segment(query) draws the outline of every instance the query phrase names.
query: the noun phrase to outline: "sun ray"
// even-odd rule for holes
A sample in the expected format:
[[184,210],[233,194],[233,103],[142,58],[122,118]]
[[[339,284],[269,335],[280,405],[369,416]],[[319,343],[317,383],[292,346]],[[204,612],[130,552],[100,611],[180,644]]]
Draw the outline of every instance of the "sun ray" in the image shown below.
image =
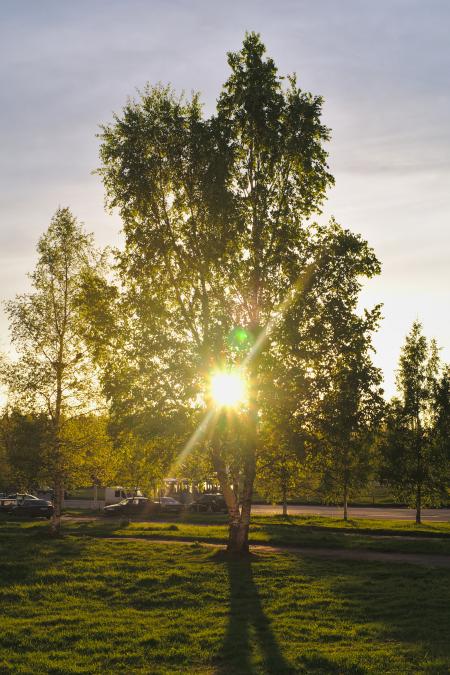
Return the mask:
[[[308,290],[313,282],[314,273],[318,265],[318,261],[307,266],[304,272],[298,279],[288,292],[283,300],[278,306],[248,353],[241,367],[241,369],[247,366],[262,348],[275,328],[283,317],[291,305],[295,302],[297,298]],[[175,460],[174,466],[179,465],[190,452],[194,449],[195,445],[203,440],[209,430],[210,432],[217,416],[217,408],[208,410],[203,419],[183,448]]]
[[217,407],[235,407],[240,403],[244,403],[246,396],[246,385],[245,380],[241,372],[237,371],[220,371],[213,373],[211,377],[210,388],[212,398]]

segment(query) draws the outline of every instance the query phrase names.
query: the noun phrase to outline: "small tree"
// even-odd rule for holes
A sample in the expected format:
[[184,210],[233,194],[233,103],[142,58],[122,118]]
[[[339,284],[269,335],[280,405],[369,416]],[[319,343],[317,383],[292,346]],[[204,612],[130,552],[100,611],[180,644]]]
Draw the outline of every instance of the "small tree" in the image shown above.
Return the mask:
[[304,438],[296,432],[293,419],[298,403],[297,393],[284,363],[277,359],[272,362],[272,366],[266,373],[266,388],[265,395],[266,405],[261,424],[261,442],[257,453],[256,490],[265,498],[273,502],[281,502],[284,516],[287,516],[287,503],[289,499],[300,496],[306,485],[305,478],[306,472],[304,446]]
[[9,429],[9,420],[6,414],[3,414],[0,420],[0,491],[7,491],[13,484],[13,471],[9,459],[8,447]]
[[174,440],[168,436],[162,437],[156,437],[146,440],[137,431],[137,435],[131,432],[121,434],[115,443],[120,458],[119,467],[119,474],[124,485],[131,490],[141,489],[154,494],[163,486],[163,479],[167,476],[171,461],[174,455]]
[[258,454],[256,488],[259,493],[266,499],[272,502],[281,502],[283,515],[288,516],[288,500],[300,496],[308,484],[303,480],[305,476],[305,468],[296,453],[278,444],[275,449],[267,446]]
[[348,520],[348,502],[351,492],[366,485],[374,466],[374,454],[372,450],[376,432],[382,416],[383,406],[381,383],[382,378],[380,370],[373,365],[370,358],[371,340],[371,333],[379,322],[379,308],[375,308],[372,312],[366,312],[364,317],[353,317],[341,339],[333,365],[328,374],[329,379],[316,408],[317,417],[315,422],[318,464],[321,470],[323,493],[334,500],[339,496],[343,504],[344,520]]
[[80,420],[93,414],[99,403],[95,372],[83,339],[83,328],[80,321],[79,296],[83,274],[87,268],[99,267],[100,260],[94,249],[91,236],[86,234],[67,208],[60,208],[56,212],[47,231],[40,239],[37,247],[38,259],[35,271],[30,275],[32,291],[7,303],[6,309],[10,322],[12,342],[19,356],[16,362],[7,366],[5,373],[12,403],[24,412],[45,416],[48,422],[46,469],[54,484],[54,514],[52,522],[52,532],[59,533],[64,486],[71,478],[80,448],[71,428],[74,419]]
[[1,422],[2,442],[4,450],[4,459],[8,466],[9,482],[14,484],[18,489],[28,491],[34,489],[47,480],[46,469],[46,457],[49,427],[47,417],[42,414],[25,414],[17,410],[10,411],[6,409]]
[[432,436],[431,440],[432,446],[432,453],[435,460],[430,468],[430,473],[432,473],[432,483],[437,486],[445,502],[448,502],[448,491],[450,484],[450,365],[445,365],[442,369],[441,375],[435,388],[435,393],[433,411],[434,415]]
[[449,423],[449,406],[448,369],[442,369],[435,340],[428,341],[423,334],[421,322],[415,321],[401,351],[397,376],[397,386],[400,396],[391,401],[381,442],[382,459],[381,478],[395,489],[399,498],[415,505],[416,513],[416,523],[421,523],[421,511],[424,503],[440,503],[448,483],[449,449],[447,432]]

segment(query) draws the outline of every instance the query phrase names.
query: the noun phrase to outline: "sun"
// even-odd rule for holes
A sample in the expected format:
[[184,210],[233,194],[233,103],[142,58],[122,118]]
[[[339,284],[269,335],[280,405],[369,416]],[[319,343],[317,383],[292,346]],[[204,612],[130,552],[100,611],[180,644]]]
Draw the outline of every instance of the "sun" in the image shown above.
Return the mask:
[[211,394],[214,401],[217,406],[233,407],[244,401],[246,394],[246,384],[244,379],[240,373],[236,371],[222,372],[215,372],[211,377]]

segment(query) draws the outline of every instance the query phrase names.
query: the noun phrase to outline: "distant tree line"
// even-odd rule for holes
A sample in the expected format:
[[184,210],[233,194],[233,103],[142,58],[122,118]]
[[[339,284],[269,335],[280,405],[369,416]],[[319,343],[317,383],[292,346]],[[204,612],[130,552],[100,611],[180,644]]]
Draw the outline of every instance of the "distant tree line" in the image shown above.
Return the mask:
[[[206,119],[198,96],[179,97],[167,86],[148,87],[101,131],[100,170],[109,207],[120,211],[126,243],[121,251],[100,253],[68,208],[58,210],[38,245],[38,263],[30,277],[32,290],[7,304],[12,341],[19,358],[2,364],[2,377],[9,399],[1,420],[0,481],[28,489],[42,482],[53,485],[55,497],[54,533],[59,531],[63,488],[82,482],[118,481],[147,488],[159,484],[168,473],[185,477],[217,476],[230,516],[229,552],[246,553],[254,490],[285,504],[312,482],[328,500],[341,503],[348,518],[348,501],[374,477],[393,488],[398,499],[415,505],[418,523],[423,505],[443,503],[449,483],[449,367],[440,362],[437,346],[424,337],[419,322],[414,324],[401,353],[397,381],[399,396],[388,403],[384,401],[381,371],[372,363],[372,337],[381,319],[381,306],[358,312],[358,302],[363,280],[380,273],[380,263],[368,243],[333,220],[326,224],[314,222],[332,182],[324,146],[331,134],[321,121],[322,99],[300,90],[295,77],[281,78],[257,34],[247,34],[241,51],[227,55],[230,70],[213,115]],[[210,397],[208,382],[212,371],[235,368],[246,374],[249,400],[238,409],[218,409]]]

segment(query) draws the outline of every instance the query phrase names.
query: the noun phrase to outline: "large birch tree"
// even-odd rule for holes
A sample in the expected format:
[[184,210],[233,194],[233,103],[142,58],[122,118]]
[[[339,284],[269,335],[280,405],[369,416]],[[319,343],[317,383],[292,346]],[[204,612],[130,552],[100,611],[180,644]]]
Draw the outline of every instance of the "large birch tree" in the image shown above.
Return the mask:
[[[104,127],[101,136],[101,173],[109,206],[120,210],[124,226],[125,248],[119,257],[120,281],[130,328],[123,342],[127,356],[125,381],[108,365],[107,388],[112,399],[122,401],[122,410],[133,408],[137,417],[180,421],[207,413],[213,427],[203,424],[203,442],[218,476],[230,514],[229,552],[244,553],[248,550],[248,537],[257,452],[261,442],[260,425],[264,404],[266,357],[276,355],[282,332],[274,329],[282,323],[285,306],[300,302],[325,266],[326,227],[317,239],[318,228],[309,224],[310,215],[318,212],[331,182],[324,145],[330,133],[321,121],[322,98],[301,91],[294,77],[281,78],[272,59],[265,56],[265,48],[257,34],[246,35],[241,51],[227,55],[231,72],[219,96],[216,113],[205,120],[197,94],[188,101],[164,87],[148,87],[137,101],[128,103],[112,124]],[[230,414],[216,410],[207,389],[211,370],[233,366],[244,368],[248,384],[248,400],[235,415],[230,429]],[[358,252],[359,274],[370,274],[370,260],[366,265]]]

